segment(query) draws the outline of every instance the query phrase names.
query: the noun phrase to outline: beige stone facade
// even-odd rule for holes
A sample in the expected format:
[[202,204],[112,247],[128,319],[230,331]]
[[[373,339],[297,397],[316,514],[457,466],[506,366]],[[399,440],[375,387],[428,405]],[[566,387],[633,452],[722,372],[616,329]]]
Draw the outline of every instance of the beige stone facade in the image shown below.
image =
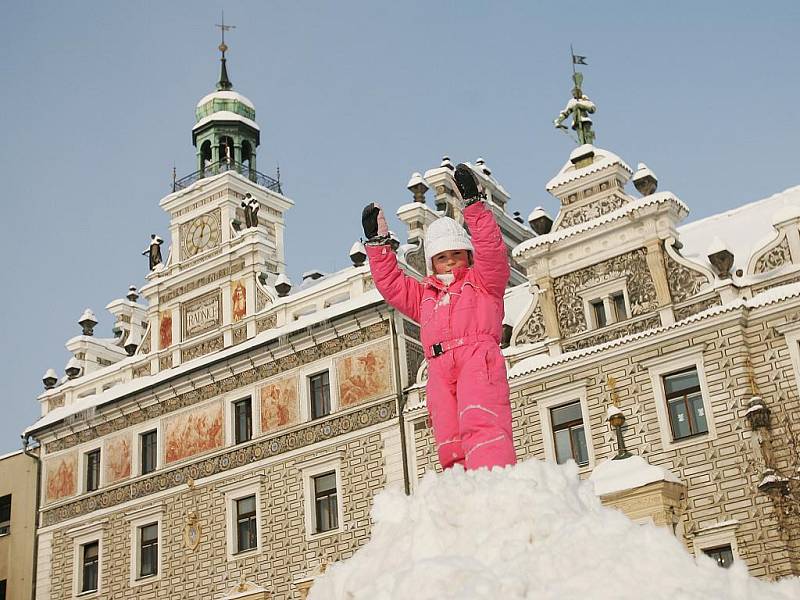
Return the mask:
[[[10,600],[30,600],[32,591],[35,540],[36,528],[36,504],[37,460],[21,451],[0,457],[0,503],[4,507],[0,513],[0,580],[5,586],[5,599]],[[5,510],[10,510],[10,515],[6,515]]]

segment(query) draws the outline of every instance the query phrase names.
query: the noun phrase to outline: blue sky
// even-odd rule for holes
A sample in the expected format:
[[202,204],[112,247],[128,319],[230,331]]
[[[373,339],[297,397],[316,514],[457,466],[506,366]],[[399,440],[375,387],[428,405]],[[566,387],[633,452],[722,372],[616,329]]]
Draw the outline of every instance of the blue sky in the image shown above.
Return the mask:
[[19,447],[19,432],[37,417],[42,373],[51,366],[61,374],[68,357],[63,342],[79,333],[78,318],[87,306],[99,316],[98,335],[110,336],[111,319],[104,305],[142,283],[148,267],[140,254],[153,231],[166,237],[168,220],[157,204],[169,190],[174,164],[179,176],[195,170],[191,134],[195,104],[217,81],[220,8],[235,29],[227,35],[229,73],[235,89],[254,101],[262,134],[258,169],[270,173],[279,163],[285,192],[297,203],[287,217],[287,273],[295,281],[309,268],[331,271],[348,265],[347,250],[360,234],[359,214],[363,204],[379,200],[388,210],[412,199],[405,185],[411,173],[436,166],[444,153],[461,162],[483,156],[512,196],[509,208],[527,214],[538,204],[556,214],[557,202],[544,191],[544,183],[561,167],[574,143],[551,125],[570,95],[569,45],[588,58],[583,89],[599,107],[595,117],[597,144],[622,156],[632,166],[643,160],[659,175],[660,189],[673,191],[691,207],[693,220],[800,184],[797,111],[800,2],[606,2],[598,3],[430,1],[114,2],[5,2],[0,27],[3,133],[0,155],[4,217],[0,222],[0,270],[5,341],[1,360],[0,453]]

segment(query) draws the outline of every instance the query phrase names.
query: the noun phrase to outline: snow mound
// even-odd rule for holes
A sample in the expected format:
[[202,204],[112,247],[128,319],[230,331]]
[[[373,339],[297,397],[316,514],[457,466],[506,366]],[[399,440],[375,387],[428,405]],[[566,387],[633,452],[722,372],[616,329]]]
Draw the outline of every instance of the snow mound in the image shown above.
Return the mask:
[[530,459],[511,468],[465,472],[460,467],[441,474],[428,473],[410,498],[394,487],[377,494],[372,513],[374,524],[371,540],[349,559],[333,565],[313,586],[308,600],[444,600],[591,599],[595,600],[756,599],[762,600],[800,598],[800,579],[769,583],[750,577],[742,561],[736,561],[730,569],[722,569],[706,556],[695,560],[673,536],[656,526],[635,524],[620,512],[602,507],[589,482],[579,482],[576,463],[561,466]]

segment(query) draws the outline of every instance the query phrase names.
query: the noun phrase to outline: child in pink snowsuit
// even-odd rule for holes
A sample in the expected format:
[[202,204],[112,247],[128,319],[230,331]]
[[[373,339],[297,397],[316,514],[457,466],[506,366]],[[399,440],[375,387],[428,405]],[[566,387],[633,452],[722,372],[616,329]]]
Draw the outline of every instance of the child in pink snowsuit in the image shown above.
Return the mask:
[[516,463],[512,434],[509,392],[505,363],[499,347],[504,312],[503,295],[510,273],[505,243],[491,212],[480,200],[483,196],[477,179],[467,165],[459,165],[454,176],[465,205],[463,215],[472,237],[453,219],[443,217],[430,224],[425,237],[426,262],[433,274],[420,282],[402,272],[388,243],[388,230],[380,207],[372,203],[364,209],[363,219],[370,267],[376,287],[388,303],[421,325],[421,340],[428,363],[427,402],[440,463],[445,470],[459,463],[467,469],[511,465]]

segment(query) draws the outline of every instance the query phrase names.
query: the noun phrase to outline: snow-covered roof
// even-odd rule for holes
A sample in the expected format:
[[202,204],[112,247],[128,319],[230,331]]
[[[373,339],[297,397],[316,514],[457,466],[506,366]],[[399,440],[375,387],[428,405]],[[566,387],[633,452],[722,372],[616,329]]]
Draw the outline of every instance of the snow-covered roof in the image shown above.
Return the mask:
[[246,97],[234,91],[226,90],[216,91],[208,94],[201,99],[197,104],[197,108],[199,108],[208,102],[214,99],[229,100],[233,100],[238,101],[255,111],[255,105]]
[[0,456],[0,461],[10,458],[19,454],[23,453],[23,452],[22,448],[18,450],[9,452]]
[[549,367],[626,344],[634,341],[659,334],[698,321],[741,308],[755,309],[792,298],[800,297],[800,283],[796,282],[771,288],[760,293],[747,300],[738,299],[724,305],[712,307],[669,325],[654,328],[625,336],[600,344],[554,356],[545,353],[532,356],[521,360],[512,366],[508,372],[508,379],[519,377]]
[[[619,165],[630,174],[633,173],[632,169],[617,155],[607,150],[594,147],[590,149],[594,149],[595,157],[593,163],[584,167],[578,168],[569,160],[566,162],[557,175],[547,182],[545,187],[548,192],[560,186],[588,175],[599,171],[613,165]],[[578,148],[584,148],[589,145],[585,145]]]
[[593,484],[595,493],[599,496],[603,496],[614,493],[637,488],[656,482],[663,481],[682,484],[681,480],[669,470],[659,466],[649,464],[643,457],[635,455],[625,459],[615,460],[606,460],[597,465],[592,472],[589,479]]
[[648,206],[670,202],[676,203],[687,215],[689,210],[687,206],[670,191],[656,193],[628,202],[621,207],[600,217],[546,234],[529,239],[515,247],[512,253],[514,257],[520,256],[526,250],[564,239],[625,217],[635,211]]
[[[282,336],[304,329],[317,322],[333,318],[339,315],[364,308],[384,301],[376,289],[371,289],[363,294],[351,299],[303,316],[278,328],[267,330],[246,341],[222,350],[184,363],[177,367],[165,370],[153,375],[144,376],[115,386],[101,393],[83,398],[67,406],[55,408],[24,431],[23,435],[31,434],[47,426],[57,423],[68,416],[92,408],[96,408],[137,392],[141,391],[189,372],[205,364],[210,364],[250,350]],[[138,363],[142,357],[127,357],[114,365],[114,369],[121,369],[129,364]],[[294,296],[277,299],[282,301],[295,300]],[[354,267],[350,267],[351,274]]]
[[800,186],[795,186],[766,198],[717,214],[682,225],[678,230],[683,248],[680,253],[687,258],[711,268],[707,257],[712,236],[719,238],[727,249],[734,254],[734,271],[738,268],[745,270],[753,253],[775,237],[775,231],[773,224],[776,220],[789,215],[790,211],[800,209]]
[[260,131],[260,129],[256,122],[246,117],[230,111],[217,111],[205,117],[196,123],[192,130],[197,130],[210,122],[219,121],[239,121],[255,129]]

